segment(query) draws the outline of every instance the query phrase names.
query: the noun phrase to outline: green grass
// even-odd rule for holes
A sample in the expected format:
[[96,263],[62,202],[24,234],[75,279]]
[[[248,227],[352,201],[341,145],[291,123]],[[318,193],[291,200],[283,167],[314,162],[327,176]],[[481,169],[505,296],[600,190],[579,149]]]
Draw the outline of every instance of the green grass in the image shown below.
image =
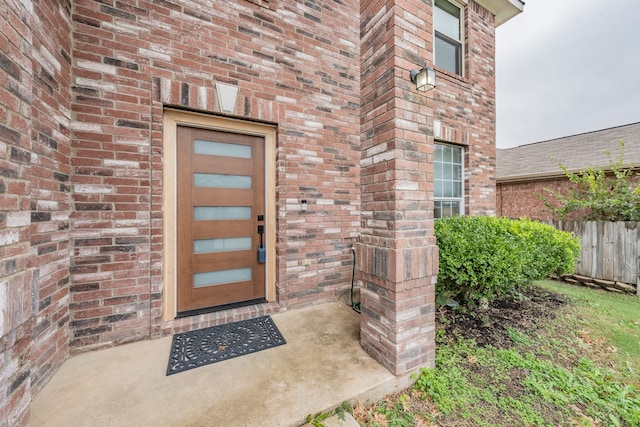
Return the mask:
[[[484,426],[640,426],[640,297],[612,294],[550,281],[535,282],[538,287],[568,296],[570,303],[557,309],[555,318],[543,320],[530,331],[507,327],[505,332],[513,344],[506,348],[480,347],[472,340],[447,335],[444,330],[438,329],[435,368],[422,370],[412,390],[390,397],[365,411],[359,420],[363,425],[374,426],[382,425],[405,426],[429,425]],[[429,410],[415,411],[419,399],[429,403]]]
[[561,282],[547,280],[535,282],[536,286],[552,291],[568,295],[574,301],[576,310],[575,314],[581,328],[589,332],[592,337],[606,338],[608,346],[613,350],[611,357],[618,364],[624,365],[628,364],[640,378],[640,297],[620,294],[578,286],[569,285]]

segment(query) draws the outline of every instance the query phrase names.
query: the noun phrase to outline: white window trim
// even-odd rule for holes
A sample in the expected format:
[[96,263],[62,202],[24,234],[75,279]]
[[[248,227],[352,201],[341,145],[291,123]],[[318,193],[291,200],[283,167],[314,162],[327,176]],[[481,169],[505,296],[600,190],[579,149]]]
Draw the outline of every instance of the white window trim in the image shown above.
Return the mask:
[[[461,45],[460,52],[460,74],[452,73],[459,76],[465,78],[465,35],[466,37],[465,28],[465,9],[468,4],[468,0],[444,0],[459,8],[460,10],[460,41]],[[436,65],[435,52],[435,41],[436,35],[435,22],[432,22],[432,37],[434,49],[433,52],[434,57],[433,60],[434,65]],[[432,7],[435,8],[435,0],[433,0]],[[449,70],[444,70],[446,71],[451,73]],[[432,12],[432,18],[434,15]]]
[[[434,190],[434,194],[433,198],[434,202],[434,212],[435,210],[435,201],[460,201],[460,216],[465,216],[466,208],[465,204],[466,196],[465,187],[466,189],[466,184],[465,153],[465,146],[453,144],[438,140],[435,140],[434,145],[450,146],[457,148],[461,150],[461,198],[443,197],[435,197],[435,187]],[[434,184],[435,182],[435,172],[434,174]],[[441,219],[439,218],[435,218],[435,214],[433,219]]]

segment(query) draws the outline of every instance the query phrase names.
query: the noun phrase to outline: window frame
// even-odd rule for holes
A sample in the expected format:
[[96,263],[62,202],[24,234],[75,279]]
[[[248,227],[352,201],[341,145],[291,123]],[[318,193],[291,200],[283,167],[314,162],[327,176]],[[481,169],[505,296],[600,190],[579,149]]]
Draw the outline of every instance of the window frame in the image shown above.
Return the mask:
[[[440,68],[458,76],[464,77],[464,67],[465,47],[464,43],[465,35],[465,24],[464,26],[466,1],[446,0],[438,0],[447,3],[458,9],[459,13],[458,22],[459,20],[459,34],[460,40],[454,39],[436,29],[435,13],[432,14],[433,18],[433,38],[434,36],[433,49],[434,63],[436,67]],[[436,51],[436,39],[438,39],[453,46],[456,50],[456,71],[453,71],[441,65],[438,65]],[[434,0],[432,4],[434,9],[436,8],[436,1]],[[439,8],[446,13],[448,13],[445,9]]]
[[[458,216],[465,216],[465,198],[466,196],[465,191],[466,187],[465,172],[465,146],[458,145],[436,140],[434,143],[434,170],[433,174],[434,178],[434,191],[433,196],[434,206],[433,211],[434,215],[434,219],[446,218],[448,216],[436,216],[436,203],[441,202],[459,202],[459,209]],[[460,193],[460,197],[436,197],[436,176],[435,165],[436,161],[435,154],[435,146],[439,146],[437,145],[452,147],[460,150]],[[449,163],[446,164],[452,164],[457,165],[458,163]]]

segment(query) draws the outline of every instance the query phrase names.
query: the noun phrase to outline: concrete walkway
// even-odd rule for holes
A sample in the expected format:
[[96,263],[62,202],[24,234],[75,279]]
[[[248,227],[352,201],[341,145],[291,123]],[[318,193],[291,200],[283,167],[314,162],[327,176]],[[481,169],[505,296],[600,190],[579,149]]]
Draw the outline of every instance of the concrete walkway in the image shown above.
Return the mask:
[[285,345],[169,376],[165,376],[172,337],[135,343],[79,355],[68,360],[33,401],[31,408],[31,426],[155,426],[218,426],[231,427],[267,426],[282,427],[303,425],[307,415],[334,408],[346,400],[355,401],[377,400],[388,394],[411,384],[410,376],[395,377],[365,353],[359,345],[359,316],[343,303],[333,303],[272,315],[273,320],[287,341]]

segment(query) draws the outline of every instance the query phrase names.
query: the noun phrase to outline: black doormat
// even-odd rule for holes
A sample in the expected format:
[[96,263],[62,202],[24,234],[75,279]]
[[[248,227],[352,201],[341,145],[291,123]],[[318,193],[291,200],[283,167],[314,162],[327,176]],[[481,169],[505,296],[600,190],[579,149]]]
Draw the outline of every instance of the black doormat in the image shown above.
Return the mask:
[[174,335],[171,350],[166,376],[202,366],[286,344],[285,340],[269,315],[261,317],[202,329]]

